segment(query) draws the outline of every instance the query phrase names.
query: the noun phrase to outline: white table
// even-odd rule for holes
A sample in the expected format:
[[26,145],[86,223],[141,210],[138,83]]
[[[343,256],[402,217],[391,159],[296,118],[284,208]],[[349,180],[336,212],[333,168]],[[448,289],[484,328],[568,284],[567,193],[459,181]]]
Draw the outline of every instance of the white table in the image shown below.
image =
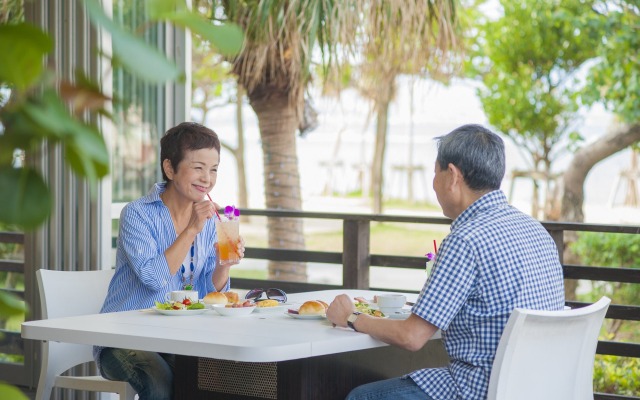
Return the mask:
[[[307,320],[293,319],[282,312],[272,313],[254,313],[244,317],[222,317],[212,309],[200,315],[188,316],[166,316],[150,310],[124,312],[81,316],[26,322],[22,324],[22,337],[28,339],[45,340],[171,353],[178,355],[239,362],[262,363],[306,359],[339,353],[348,353],[389,346],[367,335],[355,332],[349,329],[335,328],[326,320]],[[370,299],[379,292],[360,290],[330,290],[325,291],[291,294],[287,303],[300,304],[307,300],[332,301],[338,293],[346,293],[353,297],[358,296]],[[414,301],[417,295],[407,294],[408,301]]]

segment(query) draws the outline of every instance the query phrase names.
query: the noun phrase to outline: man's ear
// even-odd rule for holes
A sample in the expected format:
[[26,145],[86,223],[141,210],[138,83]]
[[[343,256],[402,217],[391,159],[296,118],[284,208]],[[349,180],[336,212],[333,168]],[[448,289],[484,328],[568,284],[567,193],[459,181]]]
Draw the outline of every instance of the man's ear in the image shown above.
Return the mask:
[[164,159],[162,163],[162,167],[165,174],[168,178],[169,180],[173,180],[174,171],[170,161],[169,159]]
[[451,178],[451,185],[460,184],[464,182],[464,178],[460,169],[453,164],[449,163],[447,168]]

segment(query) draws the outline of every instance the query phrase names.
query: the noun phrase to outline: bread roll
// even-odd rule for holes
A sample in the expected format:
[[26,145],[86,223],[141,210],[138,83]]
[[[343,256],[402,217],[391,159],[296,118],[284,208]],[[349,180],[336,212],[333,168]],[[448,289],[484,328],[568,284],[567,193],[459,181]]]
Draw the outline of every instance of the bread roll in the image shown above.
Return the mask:
[[325,315],[326,309],[324,305],[320,301],[311,300],[306,302],[302,304],[298,310],[298,315]]
[[225,297],[226,296],[229,303],[237,303],[239,302],[239,298],[238,293],[231,291],[224,292]]
[[321,300],[315,300],[317,301],[323,305],[325,309],[325,312],[329,307],[329,305],[325,302]]
[[227,304],[228,300],[227,295],[226,297],[224,293],[218,292],[209,292],[203,299],[204,303],[207,304]]

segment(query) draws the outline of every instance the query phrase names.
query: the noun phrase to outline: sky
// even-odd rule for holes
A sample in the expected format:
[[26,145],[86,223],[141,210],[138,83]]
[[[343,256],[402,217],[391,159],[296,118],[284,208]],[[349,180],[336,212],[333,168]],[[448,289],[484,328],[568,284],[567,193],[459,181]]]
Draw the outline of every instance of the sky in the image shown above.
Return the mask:
[[[423,167],[423,174],[414,176],[414,198],[435,202],[435,195],[431,187],[436,150],[434,138],[467,123],[477,123],[490,127],[475,92],[475,84],[467,80],[457,80],[448,86],[424,81],[416,84],[414,91],[414,111],[411,117],[409,81],[400,81],[398,95],[391,107],[385,164],[385,192],[387,196],[407,198],[406,179],[397,169],[412,159],[414,164]],[[369,104],[354,91],[347,90],[338,98],[323,98],[312,93],[314,105],[319,114],[319,126],[304,138],[298,138],[297,144],[303,200],[321,196],[328,185],[335,193],[346,194],[358,187],[357,167],[372,160],[375,124],[373,119],[367,124]],[[631,153],[628,149],[598,164],[588,176],[585,186],[585,201],[589,206],[606,209],[615,188],[615,178],[622,169],[628,167]],[[262,155],[257,119],[247,104],[243,110],[246,135],[246,156],[249,186],[250,208],[264,208],[262,176]],[[232,156],[223,149],[217,186],[212,193],[220,204],[232,204],[237,203],[236,172]],[[612,115],[600,106],[581,110],[580,133],[589,141],[605,133],[612,120]],[[208,124],[225,140],[235,144],[235,118],[233,106],[216,109],[209,115]],[[509,139],[503,136],[506,145],[507,173],[501,189],[507,193],[511,190],[510,172],[514,169],[528,169],[526,159]],[[529,208],[532,188],[531,181],[516,180],[513,201],[526,212]],[[572,157],[569,152],[556,163],[555,171],[563,171]],[[623,191],[620,190],[615,203],[622,202]],[[331,171],[327,165],[334,165]]]

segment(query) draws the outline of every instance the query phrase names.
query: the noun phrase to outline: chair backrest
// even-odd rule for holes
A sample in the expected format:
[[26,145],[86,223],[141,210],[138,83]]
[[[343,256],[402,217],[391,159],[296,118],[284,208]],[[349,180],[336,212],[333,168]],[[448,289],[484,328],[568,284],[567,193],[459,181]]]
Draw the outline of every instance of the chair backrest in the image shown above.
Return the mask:
[[43,319],[90,314],[95,314],[99,312],[105,299],[109,284],[115,272],[114,269],[93,271],[58,271],[39,269],[37,275]]
[[515,309],[509,319],[499,343],[491,374],[488,395],[488,400],[534,399],[557,400],[593,400],[593,371],[595,352],[602,323],[611,300],[605,296],[598,302],[586,307],[571,310],[555,311],[539,311],[520,309]]

